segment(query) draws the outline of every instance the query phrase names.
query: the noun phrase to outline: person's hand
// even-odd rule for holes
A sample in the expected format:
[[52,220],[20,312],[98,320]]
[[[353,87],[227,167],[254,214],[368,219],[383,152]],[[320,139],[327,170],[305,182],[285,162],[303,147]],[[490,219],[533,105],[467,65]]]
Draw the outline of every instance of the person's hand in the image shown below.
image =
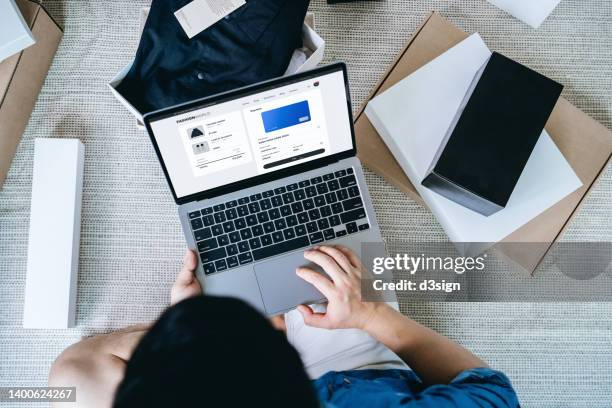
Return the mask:
[[363,270],[363,266],[356,254],[346,247],[338,246],[318,246],[305,252],[304,257],[308,260],[320,266],[329,276],[331,280],[309,268],[301,267],[296,270],[297,275],[317,288],[328,300],[326,313],[316,313],[309,307],[305,305],[298,306],[306,324],[311,326],[329,329],[348,328],[364,328],[376,312],[380,304],[372,302],[362,302],[361,297],[361,284],[360,280]]
[[179,302],[188,298],[197,296],[202,294],[202,288],[195,275],[195,271],[197,266],[197,259],[196,255],[193,251],[188,250],[183,259],[183,266],[176,279],[171,291],[171,305],[177,304]]

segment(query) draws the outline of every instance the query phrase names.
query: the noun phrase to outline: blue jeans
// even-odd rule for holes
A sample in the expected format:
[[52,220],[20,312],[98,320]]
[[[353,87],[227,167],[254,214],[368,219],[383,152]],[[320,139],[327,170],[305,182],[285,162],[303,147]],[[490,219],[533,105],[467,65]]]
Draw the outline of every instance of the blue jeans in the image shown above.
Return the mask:
[[462,372],[447,385],[437,385],[427,386],[422,383],[415,373],[409,370],[376,370],[370,369],[339,372],[330,372],[312,382],[323,406],[332,408],[339,407],[434,407],[438,408],[451,407],[469,408],[473,407],[484,408],[519,407],[518,398],[509,380],[503,373],[486,368],[478,368]]

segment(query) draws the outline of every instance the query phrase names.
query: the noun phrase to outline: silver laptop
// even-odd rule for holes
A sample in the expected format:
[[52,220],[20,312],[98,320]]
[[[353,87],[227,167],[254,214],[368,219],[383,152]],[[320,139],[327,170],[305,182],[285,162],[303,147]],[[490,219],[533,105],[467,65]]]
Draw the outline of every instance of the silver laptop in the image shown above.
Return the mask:
[[151,113],[144,117],[145,123],[179,209],[180,220],[189,246],[199,254],[198,276],[207,294],[240,297],[268,315],[283,313],[299,305],[324,301],[323,295],[295,274],[296,267],[308,264],[302,255],[305,249],[318,244],[343,244],[360,253],[361,243],[382,241],[359,161],[357,157],[346,68],[344,64],[337,63],[311,71],[265,82]]

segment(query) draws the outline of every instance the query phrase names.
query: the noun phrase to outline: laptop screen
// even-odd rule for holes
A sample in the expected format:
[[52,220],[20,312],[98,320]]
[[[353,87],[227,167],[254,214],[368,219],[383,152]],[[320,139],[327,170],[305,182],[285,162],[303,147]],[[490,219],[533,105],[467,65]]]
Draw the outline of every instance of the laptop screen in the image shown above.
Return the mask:
[[194,108],[158,119],[152,119],[150,123],[151,130],[177,198],[181,198],[233,183],[353,149],[351,121],[343,70],[339,69],[297,81],[289,80],[276,86],[238,94],[235,98],[216,103]]

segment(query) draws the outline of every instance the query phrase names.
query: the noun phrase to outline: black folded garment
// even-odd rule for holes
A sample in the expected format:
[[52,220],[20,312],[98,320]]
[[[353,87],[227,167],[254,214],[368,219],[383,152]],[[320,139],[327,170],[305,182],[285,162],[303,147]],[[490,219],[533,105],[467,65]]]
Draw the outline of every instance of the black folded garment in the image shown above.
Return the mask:
[[246,4],[191,39],[185,33],[173,13],[193,0],[153,0],[134,63],[127,75],[117,87],[118,91],[143,114],[152,111],[283,75],[288,65],[294,50],[302,46],[301,32],[309,0],[249,0]]

